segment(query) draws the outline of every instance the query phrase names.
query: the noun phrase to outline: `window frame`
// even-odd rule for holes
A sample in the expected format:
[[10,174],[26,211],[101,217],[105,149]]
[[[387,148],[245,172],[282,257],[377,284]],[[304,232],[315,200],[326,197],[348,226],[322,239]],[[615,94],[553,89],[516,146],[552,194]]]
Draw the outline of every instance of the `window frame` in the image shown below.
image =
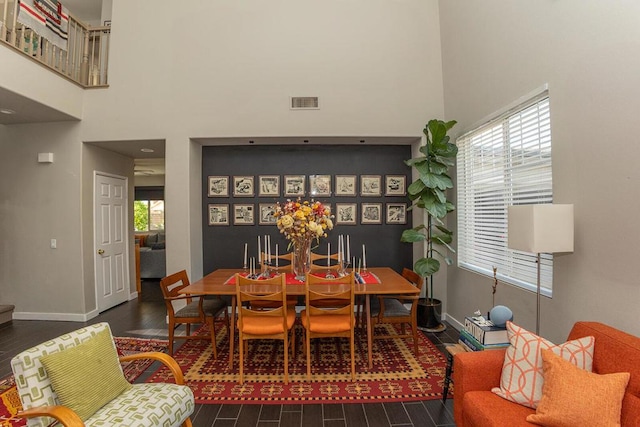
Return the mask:
[[[497,267],[496,277],[503,282],[531,291],[536,292],[537,263],[535,254],[508,249],[507,206],[517,204],[553,203],[552,175],[552,144],[549,91],[545,85],[477,124],[471,130],[456,138],[459,150],[456,169],[457,177],[457,231],[458,246],[457,267],[492,278],[494,274],[493,267]],[[541,294],[551,298],[553,291],[553,254],[541,254]],[[495,163],[479,172],[485,160],[489,164],[492,159]],[[536,124],[535,131],[523,125]],[[475,156],[474,150],[485,149]],[[478,203],[479,197],[484,197],[483,204]],[[482,179],[486,185],[481,192]],[[519,122],[521,126],[518,131],[514,132]]]

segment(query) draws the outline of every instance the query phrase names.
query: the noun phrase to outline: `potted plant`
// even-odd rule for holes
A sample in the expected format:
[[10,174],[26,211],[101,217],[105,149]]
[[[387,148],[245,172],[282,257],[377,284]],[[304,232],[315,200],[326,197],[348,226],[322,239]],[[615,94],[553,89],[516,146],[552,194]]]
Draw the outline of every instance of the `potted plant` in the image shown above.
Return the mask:
[[402,234],[401,241],[410,243],[425,242],[423,257],[417,260],[414,265],[414,271],[426,280],[426,299],[420,302],[420,306],[425,307],[427,311],[426,320],[420,324],[428,330],[444,330],[440,318],[441,302],[433,297],[433,276],[440,268],[440,257],[448,266],[453,262],[448,255],[448,251],[455,252],[450,245],[452,241],[452,232],[446,228],[443,220],[449,212],[453,211],[456,207],[446,198],[446,190],[453,188],[453,181],[447,173],[450,167],[454,166],[458,149],[456,145],[450,142],[450,138],[446,133],[458,122],[454,121],[446,122],[434,119],[429,121],[423,131],[426,137],[426,143],[418,150],[424,155],[404,161],[407,165],[415,168],[419,175],[417,179],[411,183],[407,189],[408,195],[412,202],[410,209],[416,208],[425,209],[427,216],[427,222],[406,230]]

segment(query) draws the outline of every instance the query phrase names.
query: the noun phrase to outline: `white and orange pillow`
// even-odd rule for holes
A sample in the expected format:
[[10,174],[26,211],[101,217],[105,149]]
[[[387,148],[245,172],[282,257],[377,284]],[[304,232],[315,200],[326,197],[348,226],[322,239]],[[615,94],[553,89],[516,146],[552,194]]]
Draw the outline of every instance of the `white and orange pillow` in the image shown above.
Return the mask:
[[500,387],[493,388],[492,392],[506,399],[531,408],[536,408],[542,396],[543,374],[543,365],[541,353],[541,349],[547,349],[578,367],[591,373],[595,340],[593,336],[584,337],[557,345],[508,321],[507,329],[510,345],[506,352],[501,376]]

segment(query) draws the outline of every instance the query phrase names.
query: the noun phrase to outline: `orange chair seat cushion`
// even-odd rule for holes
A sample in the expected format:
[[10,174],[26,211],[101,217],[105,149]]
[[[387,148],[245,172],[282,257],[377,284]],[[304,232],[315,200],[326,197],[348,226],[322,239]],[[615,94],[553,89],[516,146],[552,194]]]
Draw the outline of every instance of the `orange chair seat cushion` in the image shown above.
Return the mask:
[[[243,316],[241,320],[238,321],[238,329],[247,334],[254,335],[271,335],[281,333],[283,333],[283,326],[282,317],[278,316]],[[295,309],[287,309],[287,330],[289,330],[293,325],[295,321],[296,315]]]
[[532,409],[527,407],[504,399],[489,391],[470,391],[464,394],[464,399],[462,402],[464,417],[464,427],[503,427],[534,426],[525,420],[527,416],[536,412]]
[[328,334],[332,333],[349,331],[352,327],[352,323],[353,315],[346,314],[342,315],[334,315],[330,314],[324,315],[314,315],[311,319],[311,323],[309,326],[306,314],[306,310],[301,311],[301,320],[304,327],[308,330],[315,333],[324,333]]

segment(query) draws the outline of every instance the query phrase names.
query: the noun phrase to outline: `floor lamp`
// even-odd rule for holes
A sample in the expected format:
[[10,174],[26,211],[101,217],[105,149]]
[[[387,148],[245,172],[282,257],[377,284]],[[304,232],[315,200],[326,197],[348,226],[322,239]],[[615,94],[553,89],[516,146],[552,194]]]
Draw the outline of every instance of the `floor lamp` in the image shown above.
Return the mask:
[[536,323],[536,334],[539,334],[540,318],[540,298],[541,294],[540,273],[540,253],[574,252],[573,204],[537,204],[535,205],[520,205],[508,207],[508,248],[537,254],[537,300]]

